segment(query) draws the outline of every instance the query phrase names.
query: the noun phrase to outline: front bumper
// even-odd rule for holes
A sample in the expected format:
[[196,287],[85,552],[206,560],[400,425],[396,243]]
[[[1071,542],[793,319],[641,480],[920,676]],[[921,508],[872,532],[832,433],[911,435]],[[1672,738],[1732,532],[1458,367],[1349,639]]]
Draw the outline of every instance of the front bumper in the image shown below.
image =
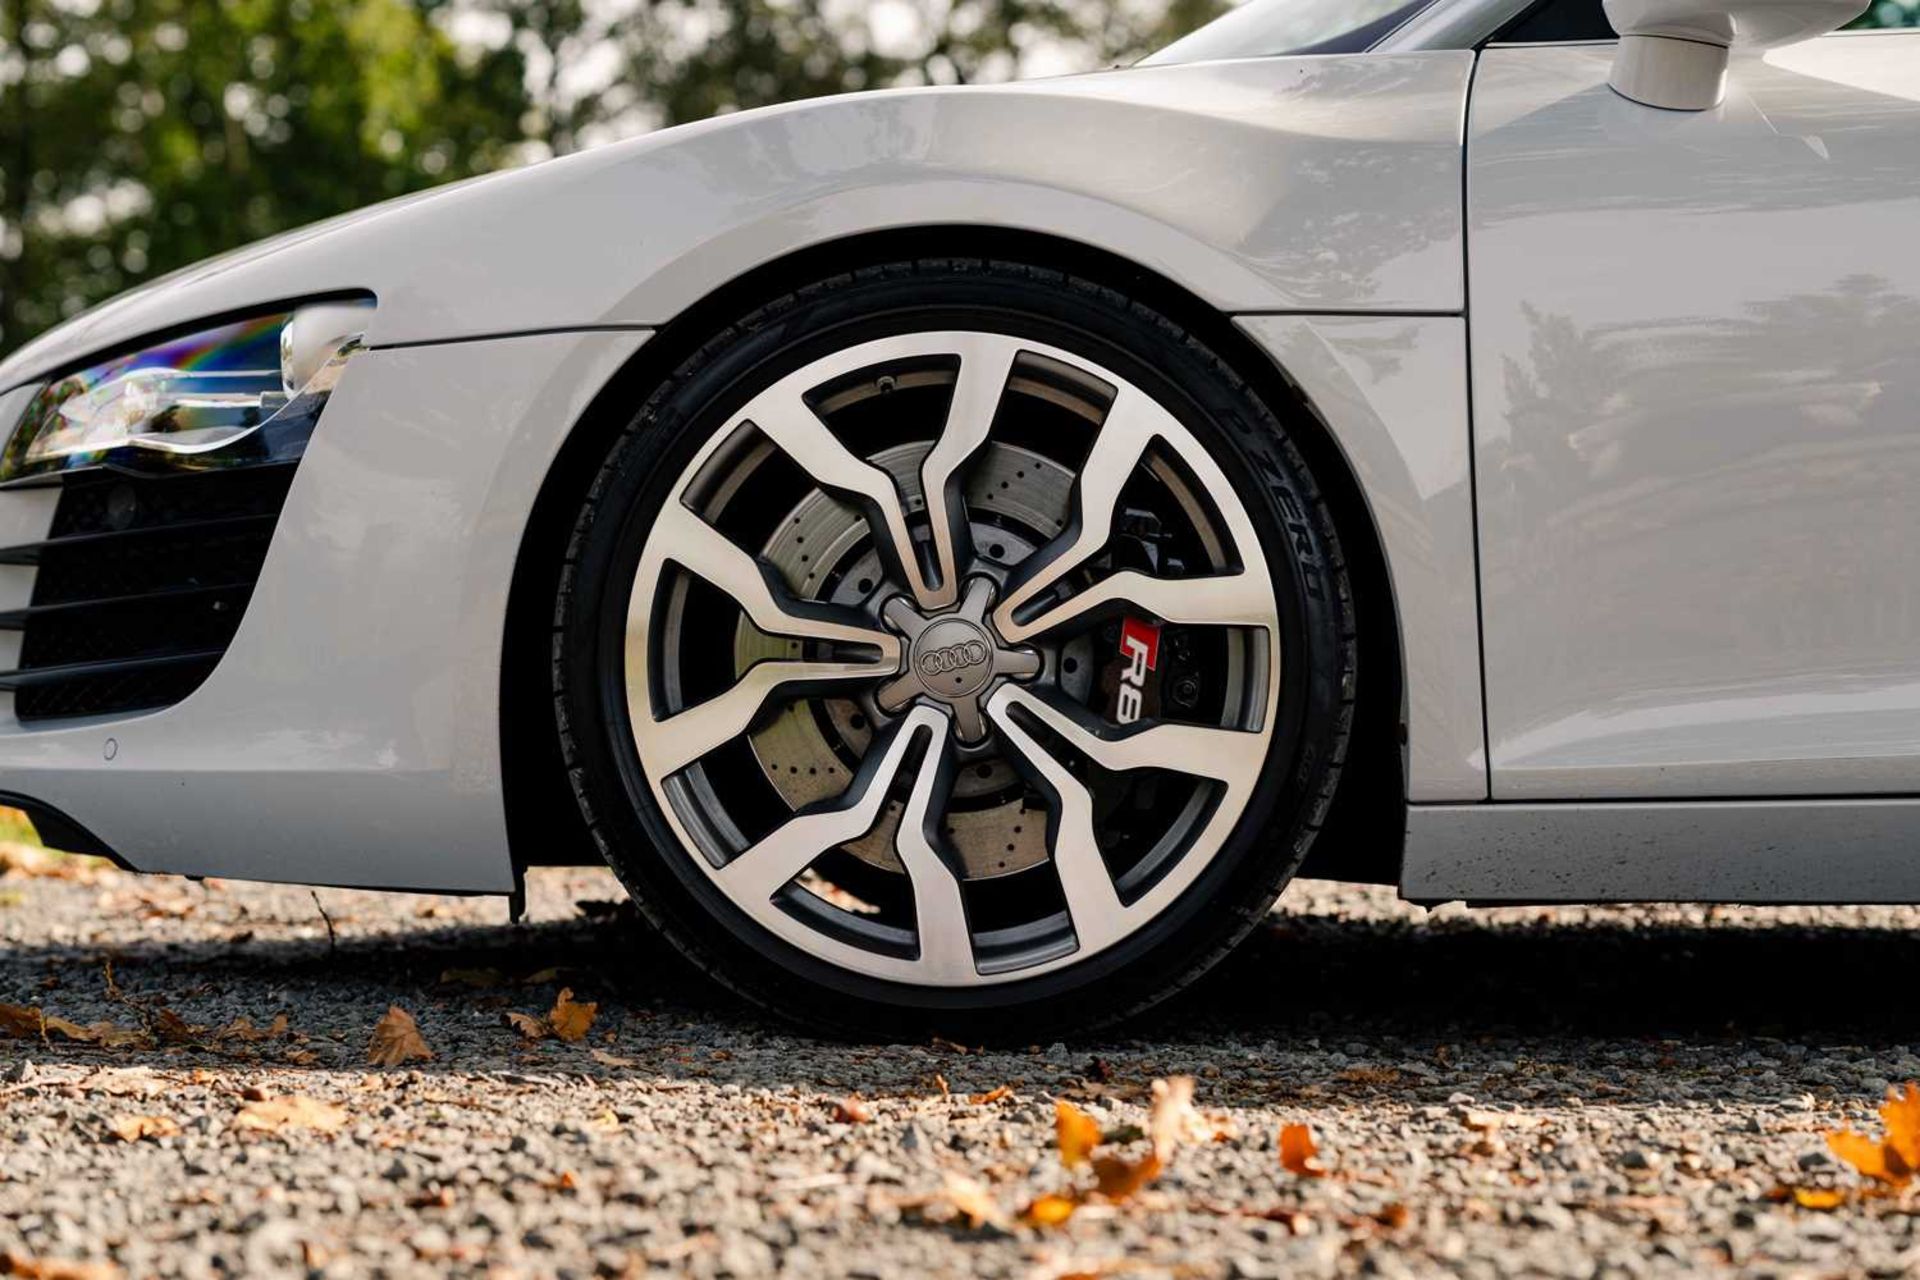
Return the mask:
[[[0,693],[0,792],[53,808],[138,870],[320,884],[459,892],[511,892],[515,879],[506,839],[499,734],[500,666],[508,593],[528,514],[555,453],[592,398],[648,336],[638,330],[551,334],[371,350],[359,358],[333,398],[295,476],[252,597],[230,646],[203,684],[178,704],[150,713],[21,724],[9,693]],[[34,542],[48,534],[56,489],[0,492],[0,546]],[[0,564],[0,611],[25,608],[32,594],[33,568]],[[0,632],[0,667],[13,667],[19,636]]]

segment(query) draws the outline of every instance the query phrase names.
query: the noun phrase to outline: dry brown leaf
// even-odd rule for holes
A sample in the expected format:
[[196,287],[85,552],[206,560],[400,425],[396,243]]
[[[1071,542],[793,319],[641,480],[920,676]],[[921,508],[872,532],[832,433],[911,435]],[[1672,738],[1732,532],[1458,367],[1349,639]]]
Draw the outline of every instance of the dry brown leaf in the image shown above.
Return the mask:
[[993,1104],[1013,1096],[1014,1090],[1010,1085],[1003,1085],[989,1091],[973,1095],[969,1099],[970,1103],[977,1106]]
[[38,1038],[41,1034],[42,1017],[39,1008],[0,1003],[0,1033],[16,1038]]
[[1020,1213],[1021,1221],[1027,1225],[1044,1228],[1057,1227],[1067,1222],[1079,1206],[1079,1200],[1071,1195],[1047,1194],[1036,1198]]
[[156,1139],[179,1136],[181,1132],[179,1125],[170,1117],[127,1115],[114,1118],[109,1125],[111,1132],[122,1142],[131,1143],[146,1139]]
[[1838,1190],[1817,1188],[1798,1187],[1790,1189],[1793,1200],[1799,1207],[1824,1212],[1832,1211],[1842,1205],[1846,1199],[1845,1194]]
[[585,1038],[597,1015],[597,1003],[573,1001],[571,989],[562,989],[551,1011],[547,1016],[547,1022],[554,1035],[565,1042],[576,1043]]
[[167,1008],[160,1008],[152,1012],[151,1026],[162,1043],[173,1044],[194,1044],[200,1042],[208,1028],[187,1023],[181,1016]]
[[837,1102],[833,1106],[832,1118],[835,1123],[844,1124],[865,1124],[871,1120],[871,1111],[856,1094]]
[[551,1032],[545,1020],[536,1016],[514,1011],[507,1011],[504,1015],[506,1021],[528,1041],[538,1041],[548,1038]]
[[411,1061],[431,1060],[434,1055],[426,1045],[413,1016],[397,1005],[392,1005],[374,1028],[367,1055],[370,1065],[382,1067],[395,1067]]
[[1154,1180],[1165,1167],[1158,1156],[1150,1154],[1140,1160],[1133,1161],[1120,1157],[1097,1157],[1093,1163],[1097,1191],[1110,1200],[1120,1202],[1130,1198]]
[[1093,1118],[1065,1100],[1057,1100],[1056,1105],[1056,1141],[1061,1161],[1068,1169],[1074,1169],[1088,1162],[1094,1150],[1101,1142],[1101,1127]]
[[1007,1219],[1004,1211],[988,1189],[976,1179],[951,1171],[945,1174],[943,1197],[971,1228],[978,1229],[985,1224],[1005,1229]]
[[1163,1163],[1170,1158],[1177,1146],[1184,1142],[1205,1139],[1211,1132],[1193,1106],[1194,1082],[1191,1077],[1179,1076],[1153,1082],[1148,1131],[1156,1157]]
[[248,1017],[240,1016],[213,1034],[215,1041],[235,1040],[250,1043],[256,1043],[285,1037],[289,1033],[290,1025],[287,1015],[283,1013],[276,1016],[272,1023],[263,1028],[255,1028]]
[[636,1060],[619,1056],[598,1048],[592,1048],[589,1053],[593,1060],[603,1065],[616,1068],[630,1068],[638,1065]]
[[34,1258],[24,1255],[0,1252],[0,1276],[15,1277],[19,1280],[118,1280],[124,1273],[117,1265],[105,1262],[76,1262]]
[[1316,1178],[1326,1176],[1326,1170],[1317,1159],[1318,1148],[1310,1129],[1305,1124],[1291,1124],[1283,1127],[1278,1138],[1279,1157],[1283,1168],[1294,1176]]
[[291,1130],[311,1130],[321,1132],[333,1132],[345,1127],[349,1120],[349,1113],[342,1107],[303,1095],[292,1095],[287,1097],[265,1098],[242,1107],[235,1117],[233,1126],[244,1131],[275,1133]]

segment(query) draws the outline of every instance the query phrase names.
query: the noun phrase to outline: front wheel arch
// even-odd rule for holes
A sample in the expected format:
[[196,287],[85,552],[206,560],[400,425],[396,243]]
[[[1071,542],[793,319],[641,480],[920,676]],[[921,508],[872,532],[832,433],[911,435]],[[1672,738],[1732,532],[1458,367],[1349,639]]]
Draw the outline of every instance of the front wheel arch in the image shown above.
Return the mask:
[[578,808],[562,757],[550,697],[552,605],[573,519],[612,440],[627,425],[626,407],[641,402],[728,321],[803,283],[907,258],[977,258],[1040,265],[1126,293],[1156,309],[1211,346],[1257,394],[1298,429],[1293,440],[1318,478],[1346,558],[1358,624],[1362,681],[1346,766],[1322,831],[1300,874],[1314,878],[1397,884],[1405,829],[1405,723],[1403,643],[1379,531],[1352,466],[1319,415],[1281,368],[1226,316],[1165,275],[1090,245],[1024,231],[957,225],[876,232],[809,247],[776,259],[718,288],[660,329],[592,400],[549,468],[523,532],[503,626],[500,698],[501,772],[508,837],[516,874],[531,866],[599,866],[600,853]]

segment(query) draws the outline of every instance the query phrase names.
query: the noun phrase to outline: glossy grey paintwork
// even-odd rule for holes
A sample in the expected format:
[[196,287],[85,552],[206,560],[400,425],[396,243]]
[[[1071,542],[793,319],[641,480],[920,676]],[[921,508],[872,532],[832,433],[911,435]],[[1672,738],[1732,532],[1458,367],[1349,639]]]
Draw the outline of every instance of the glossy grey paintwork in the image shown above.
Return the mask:
[[[0,706],[0,786],[62,809],[141,870],[358,886],[506,893],[515,883],[505,841],[499,757],[500,647],[508,587],[532,499],[561,441],[606,379],[642,345],[645,333],[540,336],[362,354],[343,378],[301,465],[257,588],[232,647],[207,683],[178,705],[153,713],[90,723],[23,728]],[[0,493],[0,545],[43,534],[57,489]],[[0,579],[0,608],[23,604],[30,578]]]
[[1418,801],[1483,799],[1488,794],[1480,681],[1465,357],[1466,322],[1455,317],[1250,317],[1240,324],[1270,353],[1326,424],[1360,483],[1385,554],[1401,632],[1408,640],[1403,653],[1408,795]]
[[1628,102],[1607,90],[1608,46],[1489,50],[1474,89],[1469,160],[1472,338],[1489,727],[1496,799],[1913,792],[1920,751],[1920,315],[1920,41],[1906,34],[1838,37],[1736,63],[1727,104],[1704,114],[1665,113]]
[[1920,799],[1685,801],[1414,806],[1410,813],[1401,894],[1417,902],[1530,903],[1636,901],[1686,901],[1761,904],[1920,902],[1920,857],[1916,857],[1916,833],[1920,833]]

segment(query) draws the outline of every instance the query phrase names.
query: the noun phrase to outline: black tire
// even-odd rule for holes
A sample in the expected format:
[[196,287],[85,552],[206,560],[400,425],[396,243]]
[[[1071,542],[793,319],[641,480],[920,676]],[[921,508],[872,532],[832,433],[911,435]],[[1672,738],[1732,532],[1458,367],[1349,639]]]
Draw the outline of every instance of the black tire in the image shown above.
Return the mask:
[[[963,1040],[1023,1043],[1104,1025],[1145,1010],[1199,978],[1260,922],[1303,860],[1332,800],[1349,740],[1357,662],[1351,591],[1330,515],[1284,421],[1212,350],[1166,317],[1106,286],[1031,265],[983,260],[920,260],[867,269],[825,280],[768,303],[715,335],[653,391],[612,446],[580,511],[561,578],[552,651],[555,706],[572,785],[602,853],[644,913],[694,964],[750,1000],[814,1033],[901,1039],[935,1032]],[[1022,981],[977,988],[917,988],[852,973],[802,952],[744,916],[690,861],[659,810],[635,759],[619,676],[622,632],[640,542],[672,479],[724,414],[767,380],[828,349],[895,330],[969,325],[1000,329],[1083,353],[1124,375],[1175,412],[1233,480],[1269,559],[1283,626],[1281,722],[1252,802],[1225,846],[1189,890],[1136,935],[1076,965]]]

